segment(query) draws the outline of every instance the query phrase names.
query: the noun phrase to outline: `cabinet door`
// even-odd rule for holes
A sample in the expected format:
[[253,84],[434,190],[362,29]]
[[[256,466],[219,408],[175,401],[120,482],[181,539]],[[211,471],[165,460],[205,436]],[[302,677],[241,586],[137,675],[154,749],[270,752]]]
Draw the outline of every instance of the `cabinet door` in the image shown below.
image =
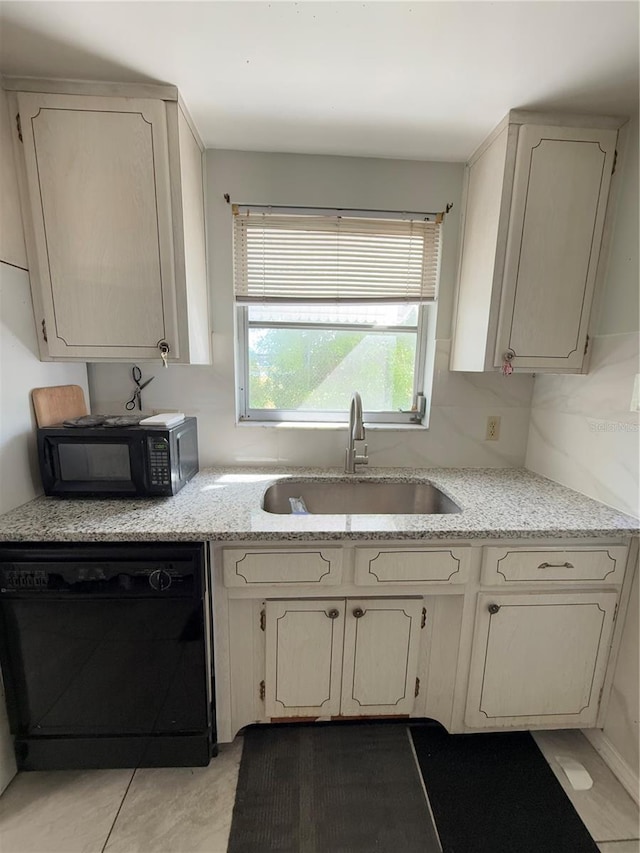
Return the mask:
[[345,716],[389,715],[405,715],[412,711],[415,699],[418,651],[422,618],[423,599],[419,598],[349,600],[346,605],[341,714]]
[[583,362],[588,324],[618,131],[523,125],[519,133],[495,361],[496,367],[503,363],[504,353],[511,350],[515,355],[510,363],[515,367],[536,368],[580,369]]
[[53,357],[95,358],[145,358],[158,356],[157,343],[164,339],[171,345],[171,357],[178,357],[174,260],[167,133],[165,106],[162,100],[20,93],[18,97],[26,171],[26,181],[33,227],[29,261],[33,284],[37,290],[36,311],[42,310],[44,324],[36,317],[39,332],[45,329],[49,354]]
[[535,594],[521,595],[479,594],[465,721],[471,727],[556,727],[564,724],[591,726],[595,724],[609,650],[617,594],[612,592],[567,594]]
[[340,698],[340,679],[342,660],[345,603],[343,599],[335,600],[277,601],[266,601],[266,654],[265,709],[267,718],[332,716],[339,714]]

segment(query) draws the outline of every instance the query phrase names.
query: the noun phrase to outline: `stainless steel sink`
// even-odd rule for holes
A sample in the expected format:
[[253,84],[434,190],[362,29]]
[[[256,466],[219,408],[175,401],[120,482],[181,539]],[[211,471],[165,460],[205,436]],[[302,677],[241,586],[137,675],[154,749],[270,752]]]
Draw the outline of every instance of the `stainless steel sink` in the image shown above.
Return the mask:
[[445,494],[428,482],[387,482],[343,480],[308,481],[302,480],[284,480],[269,487],[264,495],[263,508],[266,512],[277,514],[291,514],[290,498],[302,497],[310,514],[440,514],[461,512],[460,508]]

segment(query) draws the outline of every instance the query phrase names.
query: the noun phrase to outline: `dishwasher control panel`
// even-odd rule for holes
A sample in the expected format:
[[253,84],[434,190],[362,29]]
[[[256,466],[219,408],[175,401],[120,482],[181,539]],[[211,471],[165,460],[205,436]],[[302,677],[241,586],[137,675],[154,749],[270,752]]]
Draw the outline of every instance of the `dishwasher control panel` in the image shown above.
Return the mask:
[[37,595],[141,597],[170,597],[199,596],[203,590],[201,561],[188,558],[179,553],[147,559],[141,558],[136,559],[135,546],[118,546],[113,555],[114,559],[104,558],[97,548],[91,556],[73,554],[74,546],[68,547],[46,555],[24,553],[20,555],[0,552],[0,595],[32,596]]

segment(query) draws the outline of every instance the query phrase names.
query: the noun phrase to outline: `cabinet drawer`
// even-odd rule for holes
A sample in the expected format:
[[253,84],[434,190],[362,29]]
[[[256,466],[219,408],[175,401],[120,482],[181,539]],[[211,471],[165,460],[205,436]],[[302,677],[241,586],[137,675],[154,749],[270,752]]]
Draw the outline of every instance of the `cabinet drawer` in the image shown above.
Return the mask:
[[618,584],[622,582],[626,563],[627,549],[623,546],[611,547],[580,547],[569,549],[539,548],[532,549],[522,548],[503,548],[495,547],[485,548],[482,575],[482,583],[488,585],[525,583],[574,582],[572,581]]
[[309,584],[326,586],[340,584],[342,580],[342,549],[338,548],[289,550],[266,549],[262,550],[225,549],[223,553],[224,583],[228,587],[241,587],[261,585],[280,585]]
[[437,549],[414,548],[410,549],[372,548],[355,548],[355,584],[360,585],[373,585],[387,583],[463,583],[467,580],[469,548]]

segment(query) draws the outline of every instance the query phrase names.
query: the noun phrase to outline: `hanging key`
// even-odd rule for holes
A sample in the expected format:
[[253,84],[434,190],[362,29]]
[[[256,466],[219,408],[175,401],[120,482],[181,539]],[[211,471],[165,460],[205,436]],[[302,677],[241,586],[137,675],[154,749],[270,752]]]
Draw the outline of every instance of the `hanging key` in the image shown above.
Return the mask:
[[159,350],[163,365],[166,369],[168,366],[168,358],[170,351],[170,347],[166,340],[160,340],[157,345]]
[[507,376],[513,374],[513,367],[511,363],[516,354],[512,349],[508,349],[503,356],[503,363],[501,371],[503,375]]

